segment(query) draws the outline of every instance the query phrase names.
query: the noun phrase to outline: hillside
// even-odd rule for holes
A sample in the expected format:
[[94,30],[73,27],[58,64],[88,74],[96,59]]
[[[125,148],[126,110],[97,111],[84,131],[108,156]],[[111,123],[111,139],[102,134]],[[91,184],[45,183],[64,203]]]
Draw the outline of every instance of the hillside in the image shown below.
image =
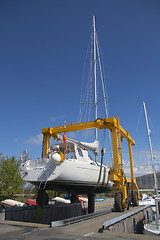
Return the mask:
[[[143,189],[154,189],[154,182],[153,173],[151,174],[144,175],[142,176],[136,177],[137,184],[140,190],[141,188]],[[156,175],[157,177],[158,189],[160,189],[160,172],[157,172]]]

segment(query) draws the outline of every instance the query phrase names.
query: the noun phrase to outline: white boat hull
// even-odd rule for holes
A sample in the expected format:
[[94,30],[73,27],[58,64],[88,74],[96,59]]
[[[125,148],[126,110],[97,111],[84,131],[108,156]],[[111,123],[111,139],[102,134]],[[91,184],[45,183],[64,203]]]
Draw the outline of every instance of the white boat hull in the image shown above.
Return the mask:
[[0,205],[4,207],[5,208],[15,207],[16,206],[21,207],[25,205],[25,203],[24,203],[10,199],[5,199],[5,200],[0,202]]
[[94,193],[107,192],[111,190],[113,183],[108,180],[109,167],[103,166],[102,169],[101,176],[99,180],[100,166],[94,162],[81,162],[74,159],[65,160],[58,165],[53,164],[51,160],[46,159],[44,160],[39,159],[37,160],[29,160],[21,164],[20,169],[20,173],[23,180],[32,183],[40,188],[44,188],[48,190],[52,190],[73,193],[83,193],[83,194],[91,192]]
[[145,206],[150,205],[152,208],[153,212],[157,211],[156,210],[156,208],[155,199],[151,198],[146,198],[148,199],[140,200],[139,201],[139,206]]
[[144,224],[144,229],[143,233],[146,235],[153,235],[160,236],[160,224],[159,226],[160,222],[158,222],[158,226],[157,227],[156,221],[154,221],[146,224]]

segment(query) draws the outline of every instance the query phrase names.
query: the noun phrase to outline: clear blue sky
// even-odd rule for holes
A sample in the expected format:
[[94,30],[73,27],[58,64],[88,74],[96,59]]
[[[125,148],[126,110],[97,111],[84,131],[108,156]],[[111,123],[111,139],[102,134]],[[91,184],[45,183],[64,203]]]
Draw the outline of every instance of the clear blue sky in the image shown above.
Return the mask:
[[84,60],[92,29],[92,16],[96,15],[96,27],[103,55],[103,59],[107,89],[109,100],[109,116],[119,116],[121,124],[130,134],[136,142],[133,152],[135,157],[135,161],[144,160],[145,165],[145,155],[148,150],[148,143],[142,105],[142,101],[145,100],[149,116],[150,125],[153,134],[152,141],[159,161],[160,143],[159,139],[160,131],[160,110],[159,105],[160,93],[160,0],[83,0],[79,1],[71,0],[29,0],[25,1],[17,0],[0,0],[0,80],[1,84],[0,101],[0,112],[1,116],[0,127],[0,152],[9,156],[21,154],[27,148],[32,158],[41,156],[41,145],[39,141],[39,135],[43,127],[47,127],[63,125],[64,119],[68,123],[77,121],[80,105],[80,98]]

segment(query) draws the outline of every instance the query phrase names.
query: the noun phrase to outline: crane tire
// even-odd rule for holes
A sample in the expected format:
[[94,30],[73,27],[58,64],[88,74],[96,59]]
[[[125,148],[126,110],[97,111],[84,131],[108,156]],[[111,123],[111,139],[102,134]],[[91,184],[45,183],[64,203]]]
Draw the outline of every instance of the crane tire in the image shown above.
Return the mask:
[[119,212],[123,212],[124,211],[124,207],[122,205],[122,193],[121,192],[117,192],[115,196],[115,200],[114,207],[115,211]]
[[133,206],[138,206],[138,195],[137,191],[133,191],[132,194],[132,200]]

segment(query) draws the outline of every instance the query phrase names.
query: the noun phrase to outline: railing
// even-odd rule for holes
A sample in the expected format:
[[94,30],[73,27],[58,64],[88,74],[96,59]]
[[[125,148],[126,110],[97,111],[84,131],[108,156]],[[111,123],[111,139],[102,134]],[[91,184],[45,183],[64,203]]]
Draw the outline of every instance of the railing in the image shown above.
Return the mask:
[[146,205],[148,206],[141,207],[128,213],[124,214],[123,215],[110,220],[104,223],[103,224],[103,230],[106,230],[111,226],[126,219],[127,218],[128,218],[136,214],[136,213],[140,213],[139,212],[144,210],[148,208],[150,206]]
[[106,211],[96,213],[92,213],[88,214],[75,217],[71,218],[58,221],[52,221],[50,225],[50,227],[59,226],[63,226],[68,225],[79,222],[87,220],[98,217],[103,215],[108,214],[112,212],[111,210],[104,210]]

